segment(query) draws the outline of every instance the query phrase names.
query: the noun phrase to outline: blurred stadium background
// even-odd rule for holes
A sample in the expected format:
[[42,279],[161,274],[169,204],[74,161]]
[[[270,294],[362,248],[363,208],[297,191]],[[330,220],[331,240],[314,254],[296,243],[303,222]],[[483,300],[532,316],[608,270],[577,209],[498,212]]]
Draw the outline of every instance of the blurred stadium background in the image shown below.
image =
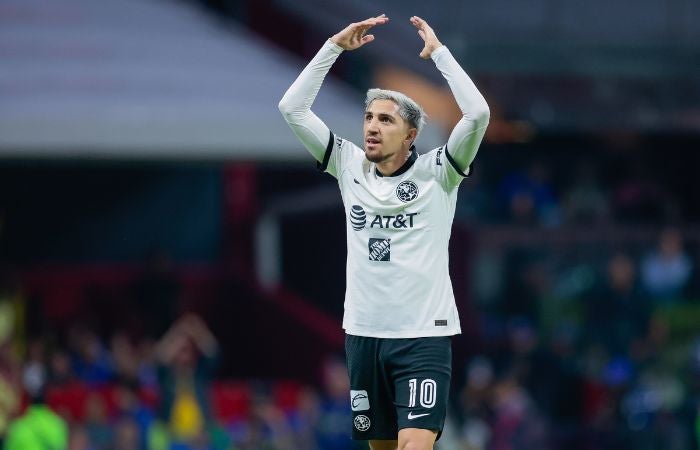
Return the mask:
[[426,150],[442,144],[460,115],[444,82],[431,64],[417,58],[420,43],[407,19],[414,14],[425,17],[477,83],[491,105],[492,120],[471,176],[461,187],[451,246],[451,271],[464,331],[454,339],[453,393],[441,450],[620,450],[697,450],[700,436],[700,209],[695,174],[700,163],[700,4],[695,0],[490,1],[190,0],[4,0],[0,5],[0,431],[7,448],[39,448],[10,439],[30,423],[18,419],[30,404],[43,401],[61,417],[49,432],[58,439],[68,430],[69,449],[236,449],[315,450],[364,448],[349,441],[349,412],[341,325],[345,262],[344,214],[334,179],[319,174],[276,110],[281,95],[326,38],[350,22],[384,12],[393,19],[369,46],[340,57],[313,108],[337,134],[358,142],[364,90],[376,86],[403,90],[424,105],[432,120],[417,145]]

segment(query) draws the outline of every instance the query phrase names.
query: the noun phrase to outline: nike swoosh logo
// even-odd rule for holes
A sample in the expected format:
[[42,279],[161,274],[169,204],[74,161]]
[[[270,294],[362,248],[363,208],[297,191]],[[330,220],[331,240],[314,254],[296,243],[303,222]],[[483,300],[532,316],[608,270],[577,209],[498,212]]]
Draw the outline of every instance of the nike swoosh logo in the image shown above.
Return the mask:
[[359,402],[364,399],[365,399],[369,398],[365,395],[363,394],[357,394],[352,400],[352,407],[355,408],[359,406]]
[[358,184],[359,186],[360,182],[353,178],[353,181],[357,184]]
[[412,420],[421,417],[429,415],[431,413],[418,414],[414,415],[413,412],[409,412],[408,416],[407,416],[409,420]]

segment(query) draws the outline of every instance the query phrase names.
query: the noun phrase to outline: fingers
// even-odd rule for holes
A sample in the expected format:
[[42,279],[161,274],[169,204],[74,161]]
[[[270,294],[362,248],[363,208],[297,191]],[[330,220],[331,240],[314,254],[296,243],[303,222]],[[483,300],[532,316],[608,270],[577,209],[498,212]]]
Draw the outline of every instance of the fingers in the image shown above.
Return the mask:
[[374,35],[369,34],[371,35],[366,35],[362,37],[361,42],[362,40],[362,44],[365,44],[373,41],[374,39]]
[[389,19],[385,14],[381,14],[380,16],[369,18],[363,21],[356,24],[358,26],[364,26],[371,27],[373,26],[388,23]]
[[428,30],[432,30],[432,29],[425,20],[417,16],[413,16],[408,20],[417,28],[425,31]]

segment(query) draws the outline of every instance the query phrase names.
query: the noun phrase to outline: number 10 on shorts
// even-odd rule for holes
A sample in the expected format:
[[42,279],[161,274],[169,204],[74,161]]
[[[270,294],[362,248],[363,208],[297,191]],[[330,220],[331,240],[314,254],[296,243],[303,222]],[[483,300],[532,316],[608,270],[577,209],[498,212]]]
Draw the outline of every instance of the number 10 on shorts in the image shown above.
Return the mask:
[[[423,379],[420,384],[420,388],[419,401],[421,406],[425,408],[431,408],[435,406],[436,400],[436,382],[432,379]],[[409,403],[408,407],[416,407],[417,387],[417,379],[409,379]]]

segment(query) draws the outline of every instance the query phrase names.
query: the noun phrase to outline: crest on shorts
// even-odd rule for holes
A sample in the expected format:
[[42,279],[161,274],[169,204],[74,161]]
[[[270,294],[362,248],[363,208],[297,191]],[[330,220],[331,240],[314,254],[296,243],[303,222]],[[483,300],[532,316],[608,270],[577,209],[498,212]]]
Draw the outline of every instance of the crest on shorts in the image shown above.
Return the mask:
[[365,415],[357,415],[354,419],[354,425],[357,430],[363,432],[369,430],[371,423],[370,419]]
[[396,194],[399,200],[405,203],[414,199],[418,196],[419,193],[417,185],[413,181],[407,180],[400,183],[399,184],[396,189]]

